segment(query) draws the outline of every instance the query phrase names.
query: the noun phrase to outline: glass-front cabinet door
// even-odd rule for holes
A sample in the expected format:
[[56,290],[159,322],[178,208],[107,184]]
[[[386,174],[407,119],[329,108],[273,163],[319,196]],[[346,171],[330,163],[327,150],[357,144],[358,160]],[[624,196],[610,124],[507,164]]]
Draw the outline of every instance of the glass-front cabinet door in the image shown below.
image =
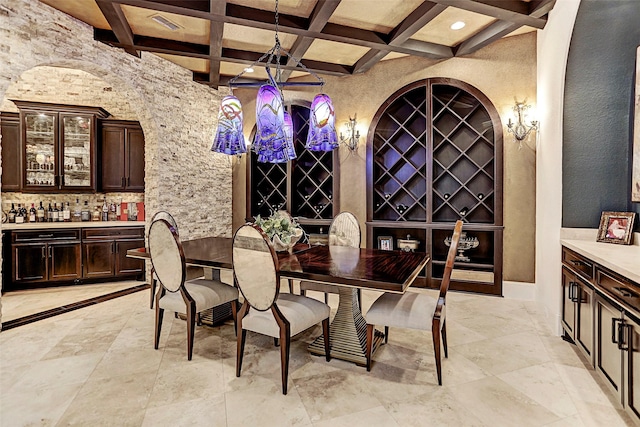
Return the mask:
[[61,186],[68,187],[92,188],[92,156],[92,116],[84,115],[76,115],[60,114],[60,118],[62,123],[61,128],[62,167],[61,174]]
[[36,192],[90,192],[96,190],[96,161],[97,119],[109,116],[107,111],[99,107],[92,107],[42,103],[16,100],[12,100],[20,110],[21,124],[24,150],[23,155],[24,160],[23,189]]
[[57,186],[57,162],[58,162],[56,149],[57,129],[57,114],[51,113],[28,112],[24,114],[25,137],[25,152],[26,172],[25,177],[27,186],[39,188],[53,188]]

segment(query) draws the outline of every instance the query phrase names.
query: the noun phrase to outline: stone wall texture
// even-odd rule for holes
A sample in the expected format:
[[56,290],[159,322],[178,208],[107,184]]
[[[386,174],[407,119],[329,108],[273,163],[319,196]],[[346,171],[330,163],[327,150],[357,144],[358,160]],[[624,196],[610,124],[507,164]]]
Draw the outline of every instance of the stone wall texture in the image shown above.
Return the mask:
[[[145,53],[139,58],[93,40],[93,28],[38,1],[26,0],[0,0],[0,98],[3,106],[7,105],[6,94],[15,83],[17,90],[30,90],[18,81],[22,75],[37,67],[60,67],[83,71],[102,81],[121,97],[122,105],[104,108],[127,119],[129,114],[135,114],[145,134],[145,200],[147,215],[162,208],[174,214],[180,226],[181,237],[185,239],[211,235],[232,236],[232,161],[225,156],[213,153],[210,148],[216,124],[219,101],[226,93],[225,89],[218,91],[193,82],[190,72],[152,54]],[[93,105],[104,99],[104,93],[91,95],[82,88],[65,88],[60,94],[59,103],[67,103],[73,94]]]

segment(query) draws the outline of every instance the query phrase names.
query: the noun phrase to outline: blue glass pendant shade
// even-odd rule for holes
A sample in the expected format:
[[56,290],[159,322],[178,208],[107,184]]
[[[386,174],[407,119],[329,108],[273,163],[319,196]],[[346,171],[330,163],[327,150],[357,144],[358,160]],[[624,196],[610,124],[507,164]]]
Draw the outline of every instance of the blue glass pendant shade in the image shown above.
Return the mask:
[[311,106],[309,125],[309,131],[306,144],[306,148],[312,151],[331,151],[339,146],[339,142],[335,127],[335,112],[330,97],[325,94],[319,94],[315,96]]
[[277,88],[272,85],[262,85],[258,92],[256,104],[256,132],[254,140],[255,151],[257,152],[259,162],[279,163],[286,162],[296,157],[292,141],[288,144],[285,129],[285,113],[283,107],[281,95]]
[[215,138],[211,150],[217,152],[230,155],[241,154],[246,152],[246,145],[243,133],[243,115],[241,103],[235,96],[230,95],[223,98],[221,102],[218,117],[218,126]]

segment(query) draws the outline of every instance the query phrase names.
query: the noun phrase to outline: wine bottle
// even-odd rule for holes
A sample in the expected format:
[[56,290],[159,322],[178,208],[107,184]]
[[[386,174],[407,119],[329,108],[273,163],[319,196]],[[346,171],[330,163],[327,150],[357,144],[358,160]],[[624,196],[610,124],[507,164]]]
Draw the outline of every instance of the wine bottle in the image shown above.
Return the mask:
[[101,220],[104,221],[108,221],[108,218],[109,208],[105,197],[103,201],[102,211]]
[[9,220],[9,222],[16,222],[16,214],[18,213],[14,204],[12,202],[11,204],[11,208],[7,216]]
[[37,216],[35,206],[33,202],[29,211],[29,222],[33,222],[34,223],[36,222],[36,218]]
[[83,208],[81,212],[81,220],[84,221],[90,221],[91,219],[91,213],[89,209],[88,203],[89,202],[85,200]]
[[24,216],[21,204],[18,204],[18,208],[16,212],[15,219],[15,223],[18,224],[24,223]]
[[45,222],[45,211],[43,207],[42,201],[41,200],[38,208],[37,211],[37,222]]
[[77,222],[81,221],[82,217],[81,212],[81,208],[78,197],[76,200],[76,201],[72,218],[72,221]]
[[50,202],[49,204],[47,214],[47,221],[49,222],[53,222],[53,210]]
[[71,219],[69,204],[69,202],[66,202],[65,206],[64,204],[63,215],[63,219],[61,219],[65,222],[69,222]]
[[52,216],[52,222],[58,222],[59,220],[59,213],[60,213],[56,203],[54,203],[54,206]]

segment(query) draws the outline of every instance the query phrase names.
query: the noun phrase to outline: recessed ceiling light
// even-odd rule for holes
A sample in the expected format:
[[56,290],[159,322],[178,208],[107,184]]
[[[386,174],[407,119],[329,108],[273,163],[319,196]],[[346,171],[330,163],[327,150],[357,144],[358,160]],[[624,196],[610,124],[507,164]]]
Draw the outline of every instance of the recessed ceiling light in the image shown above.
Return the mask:
[[172,31],[176,31],[182,27],[171,21],[163,16],[159,14],[157,14],[150,17],[150,18],[157,23],[167,28]]
[[254,71],[254,69],[250,67],[246,67],[248,68],[244,68],[244,72],[249,73],[253,73]]
[[465,27],[466,23],[462,21],[459,21],[455,22],[449,27],[453,30],[459,30]]

